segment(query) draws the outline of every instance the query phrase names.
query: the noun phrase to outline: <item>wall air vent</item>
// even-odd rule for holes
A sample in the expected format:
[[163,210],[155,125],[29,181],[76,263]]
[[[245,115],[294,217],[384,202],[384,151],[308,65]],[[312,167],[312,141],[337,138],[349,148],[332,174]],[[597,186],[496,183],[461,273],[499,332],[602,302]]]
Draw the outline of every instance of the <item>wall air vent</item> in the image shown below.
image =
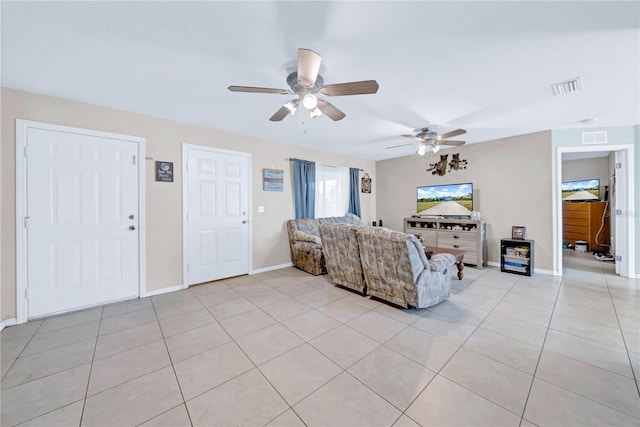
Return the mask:
[[577,77],[572,79],[561,82],[556,83],[551,85],[554,95],[556,96],[578,91],[582,90],[582,77]]
[[608,138],[607,131],[594,131],[590,132],[582,132],[582,145],[593,145],[608,144]]

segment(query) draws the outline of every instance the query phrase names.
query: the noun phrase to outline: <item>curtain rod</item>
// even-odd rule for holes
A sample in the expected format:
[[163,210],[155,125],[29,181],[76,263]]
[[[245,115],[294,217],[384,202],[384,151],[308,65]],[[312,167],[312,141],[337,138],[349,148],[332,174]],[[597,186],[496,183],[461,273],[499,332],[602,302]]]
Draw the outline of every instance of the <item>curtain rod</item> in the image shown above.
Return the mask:
[[[302,159],[292,158],[285,158],[286,161],[303,160]],[[332,167],[337,167],[339,166],[333,165],[322,164],[322,165]],[[362,169],[357,169],[360,171],[365,171]]]

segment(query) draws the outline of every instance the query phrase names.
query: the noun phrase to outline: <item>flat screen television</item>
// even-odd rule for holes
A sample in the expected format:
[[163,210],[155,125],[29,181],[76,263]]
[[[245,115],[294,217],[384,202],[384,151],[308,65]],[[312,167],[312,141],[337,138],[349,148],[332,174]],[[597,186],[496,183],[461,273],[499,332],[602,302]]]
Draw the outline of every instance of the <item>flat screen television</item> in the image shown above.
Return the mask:
[[565,201],[599,201],[599,193],[600,181],[598,177],[594,179],[579,180],[562,182],[561,186],[562,200]]
[[470,216],[473,209],[473,187],[472,183],[462,183],[460,184],[454,184],[427,186],[421,186],[417,187],[417,215],[422,216]]

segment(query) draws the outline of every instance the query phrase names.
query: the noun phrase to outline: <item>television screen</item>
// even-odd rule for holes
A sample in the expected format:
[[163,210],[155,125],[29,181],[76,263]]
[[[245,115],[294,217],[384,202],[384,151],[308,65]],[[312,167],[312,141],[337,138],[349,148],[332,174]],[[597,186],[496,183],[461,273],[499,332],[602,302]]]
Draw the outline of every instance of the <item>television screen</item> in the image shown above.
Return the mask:
[[417,187],[417,214],[423,216],[470,216],[473,209],[473,187],[472,183],[463,183],[461,184],[455,184]]
[[597,177],[596,179],[579,180],[573,181],[562,182],[561,186],[562,198],[563,201],[574,201],[599,200],[599,191],[600,181]]

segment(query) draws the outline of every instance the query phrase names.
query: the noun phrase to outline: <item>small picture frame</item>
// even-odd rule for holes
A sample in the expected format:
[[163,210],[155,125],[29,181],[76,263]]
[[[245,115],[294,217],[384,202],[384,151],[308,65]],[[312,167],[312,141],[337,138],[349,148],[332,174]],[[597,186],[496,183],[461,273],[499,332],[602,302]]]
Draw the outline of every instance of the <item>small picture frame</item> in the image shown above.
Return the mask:
[[523,240],[525,239],[526,227],[522,226],[512,226],[512,239],[519,240]]
[[155,161],[156,170],[155,171],[155,182],[173,182],[173,162],[161,161]]
[[363,178],[361,178],[361,192],[364,193],[371,193],[372,187],[372,181],[368,173],[365,173]]

